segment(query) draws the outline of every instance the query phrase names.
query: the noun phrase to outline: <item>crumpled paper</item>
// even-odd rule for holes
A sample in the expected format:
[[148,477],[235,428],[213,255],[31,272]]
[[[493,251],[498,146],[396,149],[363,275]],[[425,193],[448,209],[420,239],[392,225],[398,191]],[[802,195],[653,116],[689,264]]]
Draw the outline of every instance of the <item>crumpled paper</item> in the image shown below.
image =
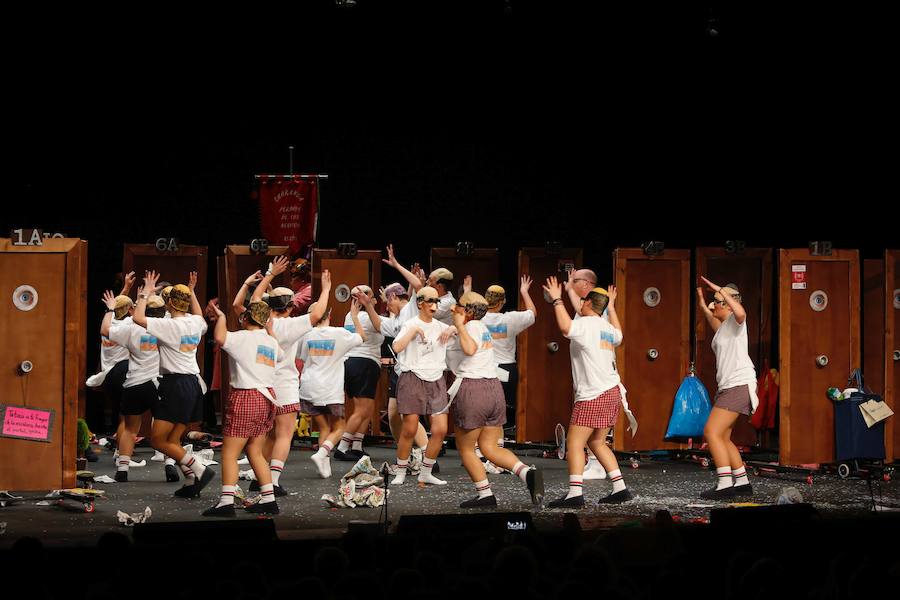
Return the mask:
[[351,508],[360,506],[376,508],[384,505],[385,497],[384,480],[380,473],[373,467],[369,456],[363,456],[341,479],[337,498],[327,494],[322,496],[322,500],[331,507],[338,508]]
[[143,512],[129,514],[122,511],[117,511],[117,516],[118,520],[123,526],[127,526],[129,527],[139,523],[144,523],[148,521],[152,514],[150,507],[148,505]]
[[786,487],[781,490],[776,502],[777,505],[790,504],[795,504],[802,503],[803,499],[801,493],[794,487]]

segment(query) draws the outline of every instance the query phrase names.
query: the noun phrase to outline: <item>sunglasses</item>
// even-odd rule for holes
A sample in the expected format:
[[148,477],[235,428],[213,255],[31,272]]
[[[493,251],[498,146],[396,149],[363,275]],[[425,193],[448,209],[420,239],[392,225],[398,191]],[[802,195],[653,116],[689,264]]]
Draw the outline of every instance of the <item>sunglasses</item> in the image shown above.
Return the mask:
[[425,299],[419,299],[420,302],[434,304],[438,304],[439,300],[440,299],[434,298],[429,298]]

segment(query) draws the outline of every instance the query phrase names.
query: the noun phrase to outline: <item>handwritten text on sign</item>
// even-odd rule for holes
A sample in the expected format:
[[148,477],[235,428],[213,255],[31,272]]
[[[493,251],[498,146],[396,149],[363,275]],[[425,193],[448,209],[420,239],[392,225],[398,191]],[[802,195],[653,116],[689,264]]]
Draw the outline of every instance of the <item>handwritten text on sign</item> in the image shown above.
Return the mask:
[[20,406],[0,404],[0,437],[5,437],[44,442],[50,442],[55,414],[54,410],[31,408]]

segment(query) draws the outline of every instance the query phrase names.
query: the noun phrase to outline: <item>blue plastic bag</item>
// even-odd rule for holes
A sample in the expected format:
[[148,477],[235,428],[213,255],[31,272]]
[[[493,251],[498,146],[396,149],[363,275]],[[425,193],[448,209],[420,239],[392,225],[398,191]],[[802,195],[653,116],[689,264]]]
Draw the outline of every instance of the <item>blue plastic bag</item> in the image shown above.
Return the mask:
[[705,387],[699,378],[689,374],[682,382],[676,394],[671,417],[668,426],[664,439],[679,438],[697,438],[702,436],[705,425],[711,410],[710,398]]

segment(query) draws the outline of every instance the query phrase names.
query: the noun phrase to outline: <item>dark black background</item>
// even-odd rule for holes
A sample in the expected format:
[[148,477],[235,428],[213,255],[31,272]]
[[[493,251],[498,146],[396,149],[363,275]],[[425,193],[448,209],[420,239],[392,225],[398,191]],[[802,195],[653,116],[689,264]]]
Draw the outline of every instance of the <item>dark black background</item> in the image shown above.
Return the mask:
[[90,299],[98,298],[121,265],[122,242],[151,242],[161,236],[176,236],[184,243],[207,244],[213,257],[228,243],[244,243],[259,235],[252,174],[287,171],[289,145],[295,146],[294,171],[329,173],[322,187],[319,246],[350,240],[367,249],[395,242],[401,261],[427,261],[429,248],[465,240],[501,250],[504,284],[513,285],[517,248],[553,240],[584,248],[586,263],[609,279],[612,249],[658,238],[671,247],[718,245],[735,238],[757,246],[796,247],[821,238],[871,257],[898,245],[892,211],[897,196],[894,178],[895,103],[882,49],[884,18],[862,4],[783,6],[744,2],[717,3],[457,2],[360,2],[345,9],[327,1],[300,3],[303,7],[155,13],[146,8],[129,13],[83,7],[11,16],[6,89],[3,232],[14,226],[34,226],[90,240]]

